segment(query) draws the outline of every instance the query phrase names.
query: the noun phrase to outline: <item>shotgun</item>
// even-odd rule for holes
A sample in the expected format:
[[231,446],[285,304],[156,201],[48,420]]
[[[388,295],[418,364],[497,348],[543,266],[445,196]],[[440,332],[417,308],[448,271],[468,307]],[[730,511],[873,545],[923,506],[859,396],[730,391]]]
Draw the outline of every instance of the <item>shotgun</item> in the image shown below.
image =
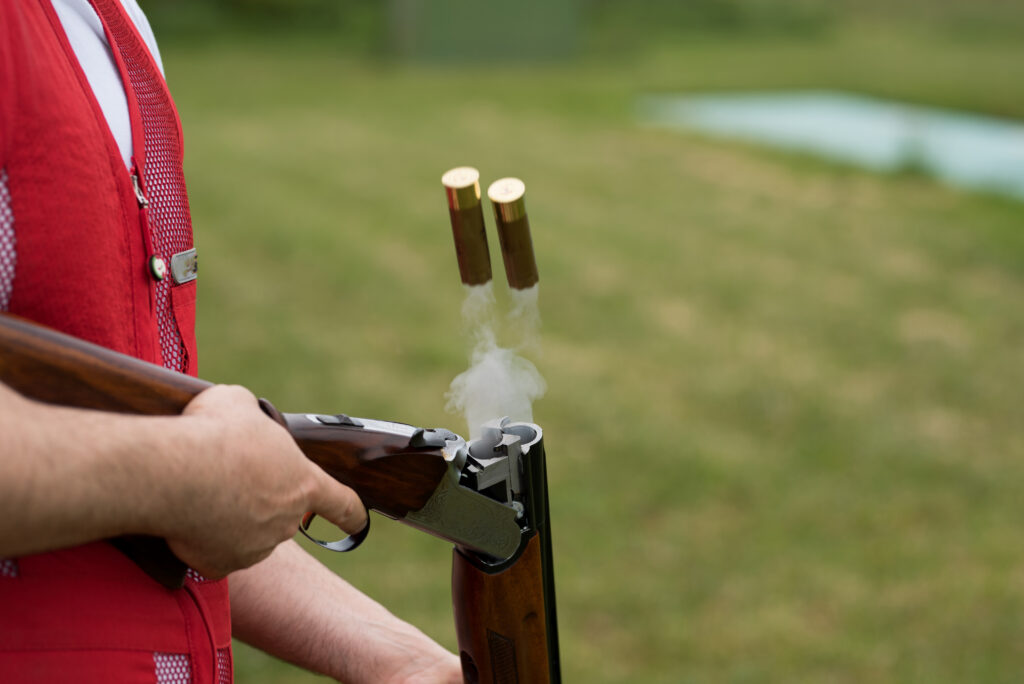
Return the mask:
[[[449,430],[417,428],[400,423],[324,414],[280,413],[267,400],[259,400],[264,411],[287,429],[305,455],[336,479],[355,490],[367,508],[453,543],[452,594],[457,636],[466,683],[560,682],[560,672],[543,433],[538,425],[497,420],[487,425],[479,439],[468,442]],[[195,396],[212,384],[104,348],[11,315],[0,315],[0,381],[27,397],[47,403],[134,414],[178,415]],[[168,587],[181,586],[186,569],[162,540],[145,537],[127,537],[112,541],[147,572]],[[338,549],[345,546],[313,539],[324,547]]]

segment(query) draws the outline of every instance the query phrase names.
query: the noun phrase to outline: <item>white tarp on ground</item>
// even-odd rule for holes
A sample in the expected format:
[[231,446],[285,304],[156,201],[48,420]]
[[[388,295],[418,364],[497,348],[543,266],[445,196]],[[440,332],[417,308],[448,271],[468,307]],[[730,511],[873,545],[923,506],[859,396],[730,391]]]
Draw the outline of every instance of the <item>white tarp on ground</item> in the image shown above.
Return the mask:
[[878,170],[917,169],[958,186],[997,192],[1024,199],[1024,123],[1008,120],[910,105],[838,92],[818,91],[643,97],[639,105],[642,123],[686,129],[809,153]]

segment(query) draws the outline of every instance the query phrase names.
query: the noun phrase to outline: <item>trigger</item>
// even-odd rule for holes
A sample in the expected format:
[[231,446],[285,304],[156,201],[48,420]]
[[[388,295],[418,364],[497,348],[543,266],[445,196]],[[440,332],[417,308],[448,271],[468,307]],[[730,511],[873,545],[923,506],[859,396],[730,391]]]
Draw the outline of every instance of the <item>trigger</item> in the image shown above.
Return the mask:
[[354,550],[365,540],[369,533],[370,525],[370,518],[367,516],[367,522],[363,529],[356,533],[336,541],[326,541],[318,539],[309,534],[308,530],[316,514],[312,512],[307,512],[303,516],[298,530],[308,539],[319,546],[332,551],[339,552],[346,552]]

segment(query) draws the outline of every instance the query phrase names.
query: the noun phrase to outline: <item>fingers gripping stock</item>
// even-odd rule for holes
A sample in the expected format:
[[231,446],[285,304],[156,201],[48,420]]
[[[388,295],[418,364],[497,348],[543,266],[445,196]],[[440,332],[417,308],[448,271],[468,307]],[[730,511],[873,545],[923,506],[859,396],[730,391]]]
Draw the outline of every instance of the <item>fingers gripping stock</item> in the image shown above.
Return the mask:
[[[368,515],[366,525],[358,532],[336,541],[327,541],[316,538],[309,533],[310,527],[317,516],[315,512],[307,512],[303,517],[299,526],[299,531],[312,542],[326,549],[337,552],[347,552],[356,549],[368,536],[370,529],[370,519]],[[259,398],[258,403],[262,411],[287,430],[287,421],[271,402],[264,398]]]

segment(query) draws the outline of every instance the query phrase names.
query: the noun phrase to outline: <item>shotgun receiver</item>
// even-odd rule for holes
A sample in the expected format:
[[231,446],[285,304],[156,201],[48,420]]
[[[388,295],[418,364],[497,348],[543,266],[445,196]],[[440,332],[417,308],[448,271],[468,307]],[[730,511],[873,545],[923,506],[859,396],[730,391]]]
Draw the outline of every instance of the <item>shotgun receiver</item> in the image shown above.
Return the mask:
[[[399,423],[321,414],[282,414],[263,399],[260,407],[288,430],[307,457],[358,494],[367,508],[454,543],[452,591],[457,634],[465,681],[475,683],[560,682],[560,673],[543,434],[538,425],[492,421],[481,438],[468,443],[449,430],[417,428]],[[0,380],[23,395],[46,403],[134,414],[175,415],[211,384],[98,346],[9,315],[0,315]],[[186,568],[160,539],[132,537],[112,541],[157,580],[170,587],[181,586]]]

